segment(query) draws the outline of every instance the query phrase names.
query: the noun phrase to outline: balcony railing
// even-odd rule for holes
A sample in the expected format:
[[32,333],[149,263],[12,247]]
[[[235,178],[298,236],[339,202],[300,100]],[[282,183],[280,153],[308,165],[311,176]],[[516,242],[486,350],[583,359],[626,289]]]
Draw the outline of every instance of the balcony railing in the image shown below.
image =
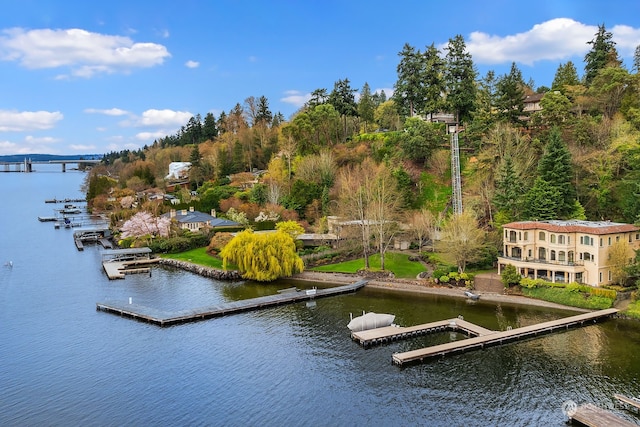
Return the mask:
[[583,266],[585,262],[581,261],[571,261],[573,262],[563,261],[542,259],[523,257],[525,258],[519,257],[511,257],[502,255],[501,258],[506,259],[523,262],[537,263],[544,264],[556,265],[569,266]]

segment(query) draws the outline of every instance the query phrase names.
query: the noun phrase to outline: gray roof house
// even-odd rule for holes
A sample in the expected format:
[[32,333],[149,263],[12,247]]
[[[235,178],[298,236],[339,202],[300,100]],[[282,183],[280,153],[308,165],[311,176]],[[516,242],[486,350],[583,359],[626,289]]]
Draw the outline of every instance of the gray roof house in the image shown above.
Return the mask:
[[196,212],[192,206],[189,210],[172,210],[169,212],[162,215],[176,221],[180,228],[192,231],[199,231],[204,228],[216,228],[237,227],[241,226],[239,223],[226,219],[216,217],[212,215],[197,211]]

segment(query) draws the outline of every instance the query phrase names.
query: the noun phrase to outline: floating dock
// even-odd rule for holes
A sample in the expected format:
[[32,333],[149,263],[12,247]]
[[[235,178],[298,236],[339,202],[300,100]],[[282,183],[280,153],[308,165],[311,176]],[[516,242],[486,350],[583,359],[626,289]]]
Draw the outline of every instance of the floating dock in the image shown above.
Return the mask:
[[582,326],[586,323],[591,324],[603,318],[607,318],[619,311],[616,309],[606,309],[577,315],[569,317],[504,331],[497,331],[493,333],[488,333],[470,338],[457,341],[405,352],[392,354],[392,360],[395,365],[402,365],[412,363],[419,363],[432,358],[457,354],[468,351],[482,349],[489,346],[498,345],[549,333],[573,327]]
[[619,394],[615,393],[614,396],[618,401],[625,403],[634,407],[637,409],[640,409],[640,399],[629,397]]
[[353,340],[357,342],[364,347],[369,347],[374,345],[383,344],[393,341],[429,334],[448,331],[461,332],[474,337],[487,335],[496,333],[497,332],[479,326],[460,318],[451,319],[439,321],[408,327],[390,326],[372,329],[356,332],[352,332],[351,336]]
[[569,414],[570,421],[573,423],[574,421],[589,427],[637,427],[637,424],[631,422],[614,414],[614,413],[591,404],[585,404],[578,407],[573,413]]
[[261,297],[231,302],[190,310],[185,310],[174,312],[168,312],[131,303],[106,302],[97,304],[95,309],[142,321],[152,323],[162,327],[182,323],[197,321],[254,310],[266,308],[319,298],[354,292],[365,286],[369,280],[362,280],[352,284],[323,289],[314,289],[287,292]]

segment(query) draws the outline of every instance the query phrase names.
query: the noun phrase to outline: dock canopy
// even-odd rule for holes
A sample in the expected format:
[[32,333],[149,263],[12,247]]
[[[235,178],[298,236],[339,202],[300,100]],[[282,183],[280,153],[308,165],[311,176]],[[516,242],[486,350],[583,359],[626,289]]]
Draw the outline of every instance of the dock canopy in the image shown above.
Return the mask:
[[141,248],[134,248],[122,249],[106,250],[102,252],[102,260],[119,260],[126,259],[145,258],[149,258],[152,251],[149,247],[143,247]]

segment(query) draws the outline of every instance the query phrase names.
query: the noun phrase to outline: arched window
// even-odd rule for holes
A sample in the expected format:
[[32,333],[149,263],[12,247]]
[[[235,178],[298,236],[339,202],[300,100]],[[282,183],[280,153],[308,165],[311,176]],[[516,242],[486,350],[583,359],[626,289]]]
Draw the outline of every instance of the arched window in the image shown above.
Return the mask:
[[539,248],[539,251],[538,256],[539,260],[546,260],[546,249],[544,248]]
[[556,243],[556,235],[554,234],[550,234],[550,243]]
[[561,262],[565,262],[565,252],[563,251],[559,251],[558,254],[558,261]]
[[545,239],[545,233],[541,231],[540,233],[539,231],[539,240],[544,241]]
[[551,261],[555,261],[556,259],[556,252],[555,250],[551,250],[550,253],[550,259]]

